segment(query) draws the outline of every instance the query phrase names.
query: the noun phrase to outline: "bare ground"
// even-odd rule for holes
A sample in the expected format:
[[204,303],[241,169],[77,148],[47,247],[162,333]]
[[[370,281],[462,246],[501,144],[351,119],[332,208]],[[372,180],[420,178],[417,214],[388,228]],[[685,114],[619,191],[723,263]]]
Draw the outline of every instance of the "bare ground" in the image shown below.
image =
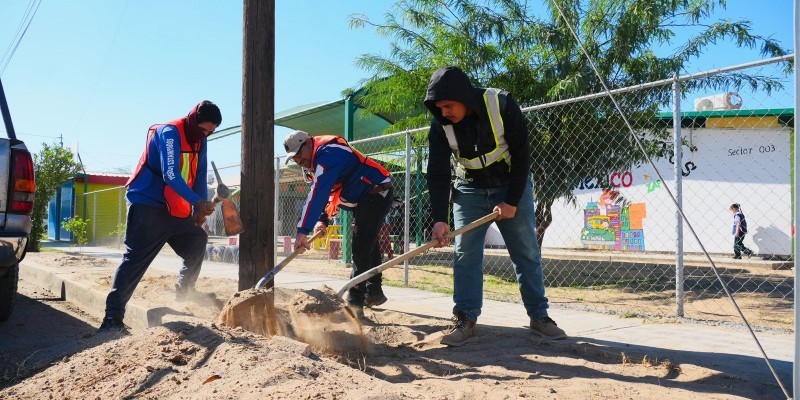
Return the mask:
[[[86,399],[127,398],[164,399],[263,399],[505,399],[528,398],[561,399],[702,399],[763,398],[765,392],[773,396],[781,392],[741,377],[728,376],[715,370],[668,360],[653,359],[571,340],[550,342],[537,339],[524,328],[479,326],[479,340],[459,348],[449,348],[437,342],[447,322],[427,316],[383,310],[368,310],[360,329],[369,344],[359,351],[331,352],[280,336],[266,337],[215,322],[226,300],[234,294],[236,283],[230,280],[201,278],[197,287],[203,294],[188,302],[177,303],[170,289],[175,277],[147,273],[134,295],[134,302],[168,310],[172,317],[163,325],[125,336],[105,334],[67,339],[82,342],[85,349],[60,358],[39,373],[0,391],[0,399]],[[107,290],[110,279],[108,264],[86,257],[53,253],[30,254],[39,263],[60,267],[101,290]]]

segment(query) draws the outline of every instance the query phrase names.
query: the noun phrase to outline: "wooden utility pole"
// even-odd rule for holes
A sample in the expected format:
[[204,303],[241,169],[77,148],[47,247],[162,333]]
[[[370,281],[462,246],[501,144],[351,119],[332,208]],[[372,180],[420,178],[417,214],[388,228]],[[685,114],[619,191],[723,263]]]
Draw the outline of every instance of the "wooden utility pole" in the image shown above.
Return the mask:
[[241,145],[242,162],[241,177],[241,214],[244,230],[240,237],[239,279],[238,290],[251,289],[263,275],[273,268],[274,252],[274,163],[274,35],[275,0],[244,0],[243,19],[243,85]]

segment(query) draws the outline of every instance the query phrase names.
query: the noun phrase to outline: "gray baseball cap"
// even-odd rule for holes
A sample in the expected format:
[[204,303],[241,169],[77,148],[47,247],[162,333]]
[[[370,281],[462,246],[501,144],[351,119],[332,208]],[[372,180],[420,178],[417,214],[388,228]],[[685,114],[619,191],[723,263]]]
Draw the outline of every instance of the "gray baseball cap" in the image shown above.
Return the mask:
[[284,142],[284,147],[287,156],[287,160],[295,156],[297,152],[300,148],[306,141],[311,139],[311,137],[308,133],[303,131],[298,130],[288,134]]

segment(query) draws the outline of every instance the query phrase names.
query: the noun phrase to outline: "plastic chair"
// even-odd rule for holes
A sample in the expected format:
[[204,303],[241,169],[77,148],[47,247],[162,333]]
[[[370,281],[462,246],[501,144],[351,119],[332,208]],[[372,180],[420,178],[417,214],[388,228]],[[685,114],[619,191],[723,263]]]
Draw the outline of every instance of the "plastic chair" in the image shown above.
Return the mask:
[[329,242],[332,239],[341,239],[340,230],[341,226],[339,225],[329,225],[327,228],[326,236],[322,239],[325,240],[325,248],[329,248],[330,245]]

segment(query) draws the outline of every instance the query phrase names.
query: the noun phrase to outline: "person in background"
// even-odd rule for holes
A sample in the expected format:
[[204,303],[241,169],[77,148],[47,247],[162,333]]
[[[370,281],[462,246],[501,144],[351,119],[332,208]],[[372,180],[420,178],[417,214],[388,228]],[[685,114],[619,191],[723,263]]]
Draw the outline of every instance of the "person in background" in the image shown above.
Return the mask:
[[[443,246],[448,244],[448,204],[451,197],[454,224],[457,229],[495,211],[500,213],[496,223],[502,235],[515,268],[523,303],[530,319],[530,328],[533,333],[549,339],[561,339],[567,336],[548,315],[548,300],[545,295],[541,256],[536,238],[535,215],[530,174],[531,163],[527,129],[521,109],[509,93],[498,89],[475,88],[465,73],[457,67],[446,67],[435,71],[431,78],[424,103],[433,116],[428,136],[430,148],[427,177],[434,223],[431,234]],[[444,345],[461,346],[477,335],[476,323],[482,308],[484,243],[488,225],[482,225],[455,238],[453,323],[441,340]],[[456,160],[455,181],[451,196],[451,156]]]
[[[379,245],[379,232],[392,205],[393,191],[389,172],[377,162],[366,157],[348,144],[343,138],[336,136],[322,136],[312,137],[304,131],[295,131],[286,136],[284,147],[287,153],[287,164],[290,159],[311,174],[311,188],[298,222],[295,249],[311,249],[308,235],[313,231],[326,231],[330,220],[336,214],[339,207],[353,211],[354,231],[352,239],[353,261],[352,278],[381,264],[382,257]],[[382,289],[382,276],[379,274],[349,290],[347,302],[363,318],[363,308],[377,306],[385,303],[387,299]]]
[[175,287],[177,300],[183,300],[193,293],[195,283],[198,278],[205,253],[207,234],[201,226],[205,218],[213,212],[213,203],[207,200],[207,139],[221,123],[221,112],[215,104],[207,100],[199,103],[186,116],[166,123],[151,126],[146,137],[146,146],[137,166],[127,183],[126,198],[129,204],[126,223],[125,252],[121,263],[115,271],[111,289],[107,297],[105,316],[98,331],[125,332],[124,318],[126,305],[144,274],[155,257],[167,242],[184,261]]
[[733,215],[733,226],[732,233],[734,236],[734,254],[733,259],[741,259],[743,252],[749,259],[754,253],[752,250],[746,247],[743,242],[748,231],[746,219],[738,203],[734,203],[729,208],[729,209]]

